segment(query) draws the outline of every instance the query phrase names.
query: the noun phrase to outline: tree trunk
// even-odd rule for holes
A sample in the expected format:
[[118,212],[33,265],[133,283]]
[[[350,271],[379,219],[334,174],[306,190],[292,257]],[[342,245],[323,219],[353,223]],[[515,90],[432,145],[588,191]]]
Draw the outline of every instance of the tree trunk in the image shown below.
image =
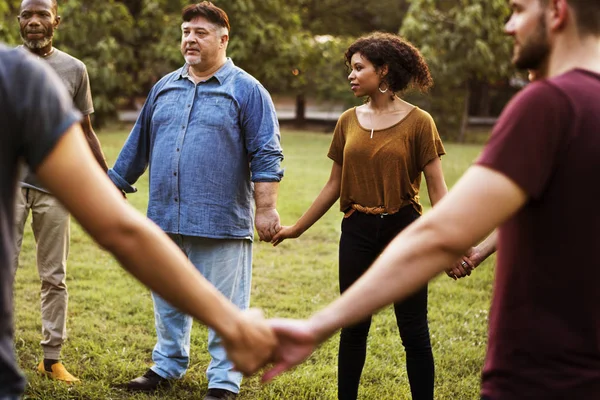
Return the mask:
[[465,87],[464,101],[463,112],[460,129],[458,140],[459,143],[464,143],[466,135],[466,131],[468,126],[469,111],[470,101],[471,94],[469,81],[467,80]]
[[489,83],[484,81],[480,85],[480,93],[479,116],[488,117],[490,116],[491,104],[490,91],[490,87]]
[[304,93],[299,93],[301,94],[297,94],[296,98],[295,111],[295,124],[300,127],[304,126],[306,122],[306,118],[305,114],[306,108],[306,102]]

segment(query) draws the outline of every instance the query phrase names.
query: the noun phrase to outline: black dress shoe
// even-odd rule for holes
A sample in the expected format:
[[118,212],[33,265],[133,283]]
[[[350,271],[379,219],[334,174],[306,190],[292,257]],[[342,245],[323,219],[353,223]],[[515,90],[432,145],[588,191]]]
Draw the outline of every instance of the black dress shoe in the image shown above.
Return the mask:
[[150,369],[145,373],[145,374],[130,381],[124,384],[117,385],[118,388],[125,389],[131,391],[140,391],[147,392],[170,386],[172,384],[172,380],[167,379],[160,376]]
[[208,391],[205,397],[204,396],[204,400],[232,400],[236,398],[238,394],[225,389],[208,389]]

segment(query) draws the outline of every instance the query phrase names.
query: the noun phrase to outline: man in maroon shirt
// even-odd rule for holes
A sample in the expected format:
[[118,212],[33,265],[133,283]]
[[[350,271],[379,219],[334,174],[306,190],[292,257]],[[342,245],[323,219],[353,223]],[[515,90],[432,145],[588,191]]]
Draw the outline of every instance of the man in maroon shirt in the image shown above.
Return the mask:
[[482,155],[445,198],[425,216],[403,231],[390,245],[365,275],[340,298],[307,321],[272,320],[279,336],[280,344],[275,367],[263,377],[269,379],[305,359],[318,345],[341,327],[357,322],[381,307],[404,298],[451,265],[470,247],[498,227],[498,262],[490,320],[488,347],[482,378],[482,396],[486,399],[600,399],[600,292],[596,287],[600,281],[600,261],[586,250],[600,248],[600,213],[590,207],[600,195],[600,187],[597,183],[600,172],[600,0],[511,0],[512,15],[505,28],[515,41],[513,62],[520,68],[537,70],[545,78],[530,84],[506,107]]

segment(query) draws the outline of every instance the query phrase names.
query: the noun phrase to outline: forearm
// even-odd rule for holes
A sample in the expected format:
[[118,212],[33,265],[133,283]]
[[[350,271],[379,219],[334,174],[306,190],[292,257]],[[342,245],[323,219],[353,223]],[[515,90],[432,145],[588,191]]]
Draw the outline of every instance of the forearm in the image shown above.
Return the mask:
[[[405,298],[420,289],[431,279],[443,270],[439,265],[447,265],[453,262],[468,246],[447,246],[439,239],[445,235],[443,231],[422,223],[423,218],[407,228],[394,240],[361,278],[339,298],[329,306],[313,316],[310,321],[320,339],[324,340],[341,327],[351,325],[374,313],[382,307]],[[418,259],[418,265],[412,261]]]
[[65,206],[80,223],[85,230],[101,245],[111,251],[129,272],[174,306],[212,327],[225,338],[235,334],[238,325],[235,322],[238,310],[200,275],[181,251],[157,226],[135,211],[121,196],[108,178],[92,160],[92,156],[79,127],[75,124],[64,136],[36,172],[41,181]]
[[277,199],[278,194],[279,182],[254,182],[254,195],[255,203],[257,211],[264,210],[269,210],[276,209]]
[[497,243],[498,235],[497,230],[494,230],[486,239],[476,246],[475,250],[478,258],[477,262],[478,264],[484,261],[497,250]]
[[340,192],[340,188],[336,183],[328,182],[323,188],[317,197],[306,212],[302,215],[296,223],[295,226],[299,234],[303,233],[307,230],[323,216],[339,198]]
[[140,215],[135,214],[131,211],[124,214],[120,224],[101,234],[110,239],[102,241],[102,245],[112,252],[119,261],[132,275],[175,307],[214,329],[219,335],[229,340],[239,335],[239,310],[201,276],[177,246],[155,225]]
[[472,167],[455,186],[432,210],[405,229],[396,237],[361,278],[336,301],[311,319],[311,323],[317,335],[323,339],[329,336],[339,328],[359,321],[384,306],[401,300],[418,290],[433,277],[442,272],[473,245],[481,240],[491,231],[516,212],[525,203],[527,196],[516,184],[501,174],[482,167]]
[[428,183],[428,192],[432,207],[436,205],[448,192],[448,190],[446,185],[444,181],[441,182],[436,185],[429,185]]
[[91,127],[83,130],[87,142],[91,150],[94,157],[102,169],[103,171],[107,172],[109,168],[102,150],[100,142],[97,136]]

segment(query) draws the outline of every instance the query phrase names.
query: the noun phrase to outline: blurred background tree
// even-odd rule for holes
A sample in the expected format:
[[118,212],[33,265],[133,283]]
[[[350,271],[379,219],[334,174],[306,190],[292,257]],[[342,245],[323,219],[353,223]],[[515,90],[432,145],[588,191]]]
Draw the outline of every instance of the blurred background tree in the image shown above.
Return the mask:
[[[505,0],[379,0],[366,7],[364,3],[344,0],[238,0],[226,2],[218,0],[214,3],[228,11],[232,28],[228,53],[236,64],[257,78],[271,93],[296,99],[297,123],[303,123],[307,99],[327,100],[347,106],[358,103],[348,88],[347,71],[343,56],[345,49],[356,37],[376,30],[400,33],[420,48],[431,67],[435,85],[431,95],[423,96],[407,93],[408,98],[430,111],[438,123],[444,138],[464,139],[469,115],[495,116],[511,94],[506,89],[508,80],[514,73],[510,66],[510,42],[502,32],[504,19],[510,14]],[[191,2],[183,0],[66,0],[58,2],[62,22],[55,36],[55,45],[84,61],[89,71],[96,111],[95,124],[99,126],[114,117],[118,109],[136,107],[159,78],[184,64],[179,51],[181,9]],[[20,44],[17,19],[20,0],[0,0],[0,40],[12,45]]]
[[[475,114],[482,116],[498,115],[499,110],[492,110],[490,89],[494,87],[506,88],[510,77],[514,74],[511,64],[511,40],[504,34],[503,27],[510,12],[506,0],[413,0],[404,19],[400,33],[415,44],[426,58],[431,69],[435,84],[430,98],[430,107],[441,130],[448,132],[453,139],[464,141],[469,115]],[[509,90],[500,93],[500,110],[507,100],[505,93],[511,94]],[[473,101],[473,95],[476,90],[479,96],[475,105]]]

